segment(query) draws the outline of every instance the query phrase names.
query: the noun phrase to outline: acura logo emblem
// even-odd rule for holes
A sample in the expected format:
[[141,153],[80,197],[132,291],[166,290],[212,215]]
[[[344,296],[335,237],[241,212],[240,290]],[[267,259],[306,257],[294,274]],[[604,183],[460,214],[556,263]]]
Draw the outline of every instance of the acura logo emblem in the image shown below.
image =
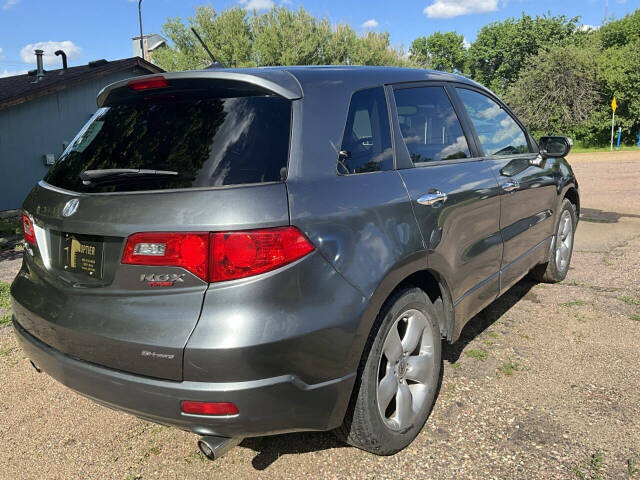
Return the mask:
[[72,215],[77,211],[79,204],[79,200],[77,199],[72,199],[67,202],[64,207],[62,211],[62,214],[64,217],[68,217]]

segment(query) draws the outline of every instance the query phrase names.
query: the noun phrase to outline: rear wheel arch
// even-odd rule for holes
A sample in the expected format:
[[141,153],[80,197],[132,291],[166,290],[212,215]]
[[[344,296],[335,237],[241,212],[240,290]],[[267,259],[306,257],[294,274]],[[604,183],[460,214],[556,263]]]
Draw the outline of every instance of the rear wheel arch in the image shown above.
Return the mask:
[[399,291],[411,287],[417,287],[424,291],[434,305],[439,315],[440,332],[442,337],[450,341],[453,334],[454,315],[453,304],[449,288],[444,278],[436,271],[429,269],[420,269],[407,274],[393,285],[388,291],[382,300],[376,299],[376,294],[380,294],[383,292],[376,292],[371,300],[370,305],[375,305],[373,315],[373,319],[368,326],[370,334],[375,322],[375,318],[387,302]]
[[439,315],[439,322],[441,337],[451,340],[453,334],[454,314],[452,299],[449,288],[446,282],[438,272],[428,269],[417,271],[410,275],[397,285],[394,291],[409,286],[414,286],[419,288],[426,293],[436,309]]
[[580,202],[579,195],[575,187],[571,185],[566,191],[563,198],[567,199],[575,206],[576,210],[576,217],[579,218],[580,214]]

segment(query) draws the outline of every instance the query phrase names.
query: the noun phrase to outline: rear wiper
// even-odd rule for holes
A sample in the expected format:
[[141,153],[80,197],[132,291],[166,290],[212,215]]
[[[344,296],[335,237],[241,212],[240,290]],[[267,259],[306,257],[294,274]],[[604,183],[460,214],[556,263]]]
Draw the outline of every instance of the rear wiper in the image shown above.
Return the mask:
[[177,176],[179,172],[173,171],[142,169],[134,169],[116,168],[112,169],[84,170],[79,176],[85,186],[93,183],[123,179],[159,176]]

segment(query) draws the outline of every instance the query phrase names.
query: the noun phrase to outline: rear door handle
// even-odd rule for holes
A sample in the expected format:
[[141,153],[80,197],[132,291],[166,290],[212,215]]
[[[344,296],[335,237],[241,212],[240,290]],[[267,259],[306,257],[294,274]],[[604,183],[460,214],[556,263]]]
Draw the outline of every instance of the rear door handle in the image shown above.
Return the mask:
[[427,194],[420,196],[417,200],[418,204],[429,206],[439,206],[447,200],[447,195],[439,190],[430,190]]
[[514,191],[519,188],[519,183],[516,181],[510,181],[503,183],[501,186],[504,191],[510,192]]

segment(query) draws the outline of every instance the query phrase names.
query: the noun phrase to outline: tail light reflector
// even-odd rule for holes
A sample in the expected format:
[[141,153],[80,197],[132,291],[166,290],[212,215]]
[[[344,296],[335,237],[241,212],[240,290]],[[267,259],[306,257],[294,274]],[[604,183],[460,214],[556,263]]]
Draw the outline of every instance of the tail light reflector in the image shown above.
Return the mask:
[[182,401],[181,404],[181,410],[183,413],[200,415],[234,415],[238,414],[238,410],[235,404],[228,402],[216,402]]
[[154,77],[144,78],[140,79],[132,80],[127,83],[127,86],[131,89],[135,91],[151,90],[152,89],[166,88],[169,86],[168,82],[165,77],[161,76],[156,76]]
[[305,256],[314,250],[313,245],[295,226],[228,232],[200,233],[160,233],[154,232],[133,234],[127,240],[121,263],[126,264],[182,267],[208,282],[217,282],[248,277],[279,268]]
[[23,213],[22,216],[22,226],[23,230],[24,238],[26,242],[35,246],[37,245],[34,228],[32,220],[27,214]]

